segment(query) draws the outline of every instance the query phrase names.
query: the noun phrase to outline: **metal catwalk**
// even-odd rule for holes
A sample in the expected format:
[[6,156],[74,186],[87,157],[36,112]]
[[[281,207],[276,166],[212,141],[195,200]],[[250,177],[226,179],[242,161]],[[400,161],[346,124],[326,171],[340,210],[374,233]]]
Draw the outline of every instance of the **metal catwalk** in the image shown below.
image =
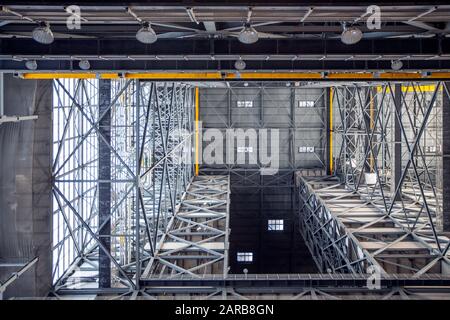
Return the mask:
[[[426,216],[417,215],[420,210],[420,205],[415,201],[405,199],[403,205],[413,210],[404,212],[400,203],[394,204],[394,211],[390,214],[385,212],[384,208],[368,197],[362,192],[356,192],[349,189],[334,176],[312,176],[311,171],[297,172],[296,179],[300,203],[299,214],[301,231],[318,267],[322,272],[364,274],[370,273],[368,268],[372,266],[378,267],[381,274],[389,274],[406,273],[418,277],[426,273],[448,274],[450,268],[449,239],[444,236],[439,236],[440,247],[434,240],[431,225]],[[414,229],[409,228],[407,220],[416,220]]]
[[229,176],[196,176],[189,186],[176,213],[168,224],[168,230],[156,248],[155,252],[142,275],[141,279],[158,278],[175,278],[181,275],[189,275],[196,279],[205,274],[219,274],[225,277],[228,271],[229,203],[230,191]]
[[54,197],[53,223],[54,227],[53,272],[55,294],[61,289],[95,288],[100,292],[114,288],[138,289],[140,276],[162,242],[181,200],[194,174],[192,156],[194,129],[194,89],[191,85],[174,82],[155,82],[119,80],[56,79],[54,83],[54,132],[52,185]]
[[[427,85],[420,83],[393,84],[389,83],[353,84],[335,86],[326,90],[330,124],[328,142],[333,144],[327,163],[334,176],[327,176],[324,168],[288,176],[297,186],[301,231],[321,273],[317,275],[279,274],[228,274],[229,176],[193,176],[192,150],[194,137],[194,87],[181,83],[135,81],[122,79],[117,81],[98,80],[55,80],[54,113],[58,126],[54,128],[54,161],[53,168],[54,224],[57,228],[54,240],[54,264],[55,295],[74,294],[89,294],[115,298],[178,298],[182,297],[247,299],[256,298],[347,298],[353,294],[379,298],[404,297],[422,293],[448,299],[449,241],[441,232],[443,190],[439,160],[442,155],[442,107],[449,95],[447,84],[434,82]],[[383,277],[381,290],[369,290],[366,284],[370,267],[379,267]]]
[[330,176],[319,170],[300,170],[296,177],[300,202],[299,214],[302,232],[321,272],[334,272],[366,273],[378,266],[381,273],[408,273],[416,277],[431,273],[448,274],[450,270],[449,250],[450,242],[445,233],[446,212],[443,208],[445,193],[443,189],[443,149],[445,142],[442,120],[448,106],[449,89],[447,83],[438,82],[420,83],[415,82],[397,83],[364,83],[332,87],[330,93],[330,115],[335,122],[330,133],[334,147],[330,149]]

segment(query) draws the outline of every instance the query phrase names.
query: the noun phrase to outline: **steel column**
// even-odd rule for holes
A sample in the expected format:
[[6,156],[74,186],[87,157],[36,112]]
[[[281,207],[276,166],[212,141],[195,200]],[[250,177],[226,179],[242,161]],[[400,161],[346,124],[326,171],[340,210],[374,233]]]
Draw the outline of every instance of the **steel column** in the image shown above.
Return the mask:
[[[394,201],[401,199],[401,189],[395,196],[395,192],[400,184],[400,179],[402,171],[402,136],[401,127],[402,125],[399,117],[394,117],[393,124],[393,140],[394,145],[391,160],[392,160],[391,179],[391,193]],[[394,107],[399,115],[402,115],[402,84],[395,84],[394,95],[395,102]]]
[[450,82],[446,82],[443,84],[442,103],[442,177],[441,175],[442,183],[443,206],[442,211],[442,227],[443,231],[450,232],[450,163]]
[[326,144],[325,161],[325,166],[327,174],[332,174],[332,160],[333,162],[332,155],[332,138],[333,140],[332,132],[333,128],[332,127],[333,118],[332,103],[332,88],[325,88],[325,115],[326,113],[325,120],[325,126]]
[[[109,107],[111,103],[111,80],[99,79],[99,114],[105,113],[104,117],[99,120],[99,133],[103,136],[104,140],[99,136],[98,141],[98,179],[103,182],[98,182],[98,218],[99,228],[98,232],[100,241],[109,252],[111,248],[111,181],[111,151],[108,145],[111,143],[111,112]],[[111,285],[111,262],[108,256],[101,250],[99,252],[99,287],[108,289]]]

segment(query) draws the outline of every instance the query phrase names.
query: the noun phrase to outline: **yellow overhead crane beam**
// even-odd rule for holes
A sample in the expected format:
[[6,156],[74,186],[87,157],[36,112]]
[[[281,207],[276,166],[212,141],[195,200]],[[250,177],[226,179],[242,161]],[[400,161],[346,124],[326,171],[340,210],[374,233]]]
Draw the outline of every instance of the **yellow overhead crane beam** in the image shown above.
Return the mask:
[[103,79],[117,79],[119,78],[117,73],[104,73],[100,74],[90,73],[71,73],[27,73],[19,74],[19,77],[26,79],[31,79],[35,80],[36,79],[40,80],[47,79],[59,79],[64,78],[71,79],[69,78],[76,79],[94,79],[98,78]]
[[165,80],[193,80],[197,81],[220,80],[308,80],[381,80],[422,80],[445,79],[450,79],[450,72],[433,72],[428,75],[424,75],[418,72],[382,72],[378,73],[368,72],[330,72],[325,74],[320,72],[223,72],[154,72],[132,73],[105,73],[83,72],[49,73],[27,72],[18,75],[24,79],[51,79],[64,78],[93,79],[97,78],[104,79],[117,79],[121,78],[132,79]]
[[195,89],[195,175],[197,176],[199,173],[199,142],[200,144],[199,137],[199,133],[200,135],[199,128],[199,89],[197,86]]
[[88,79],[118,79],[122,78],[129,79],[138,79],[161,80],[173,80],[180,79],[187,80],[185,79],[194,80],[223,80],[221,72],[214,72],[184,73],[178,72],[174,73],[166,72],[155,73],[151,72],[147,73],[95,73],[91,72],[79,73],[36,73],[24,73],[19,76],[25,79],[50,79],[65,78]]

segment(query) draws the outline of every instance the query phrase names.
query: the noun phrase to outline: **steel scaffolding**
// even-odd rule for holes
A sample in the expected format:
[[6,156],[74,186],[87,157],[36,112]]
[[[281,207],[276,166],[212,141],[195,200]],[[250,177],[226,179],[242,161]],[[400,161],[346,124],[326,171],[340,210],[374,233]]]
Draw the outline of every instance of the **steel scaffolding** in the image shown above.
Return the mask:
[[298,190],[301,204],[300,217],[302,232],[319,268],[324,272],[340,272],[365,273],[371,264],[381,268],[382,273],[411,273],[417,277],[427,273],[447,273],[450,265],[449,254],[450,241],[442,232],[442,119],[442,100],[450,94],[446,83],[388,83],[341,85],[332,88],[332,103],[337,106],[334,116],[337,125],[333,128],[337,153],[335,176],[317,175],[307,172],[299,173],[297,177]]
[[187,84],[171,82],[148,82],[136,80],[104,80],[60,79],[54,81],[54,142],[53,183],[54,205],[54,274],[55,292],[65,288],[98,288],[99,292],[103,289],[124,287],[133,290],[139,289],[139,280],[144,269],[155,254],[170,227],[170,223],[193,177],[193,165],[192,160],[194,129],[194,88]]
[[[404,288],[419,282],[432,286],[437,298],[447,295],[448,277],[440,275],[430,279],[430,273],[446,273],[449,269],[449,240],[442,232],[443,197],[442,172],[442,99],[450,98],[448,86],[441,83],[337,83],[319,97],[329,104],[319,112],[324,117],[330,112],[334,128],[324,120],[324,126],[333,133],[334,140],[320,143],[334,145],[329,159],[324,146],[320,157],[323,168],[301,170],[295,176],[297,189],[300,229],[320,271],[321,275],[228,275],[228,255],[230,178],[225,175],[194,176],[193,156],[195,135],[194,123],[195,99],[194,89],[190,84],[131,80],[105,80],[61,79],[54,82],[54,147],[53,157],[54,231],[54,273],[55,295],[76,294],[104,294],[116,298],[171,298],[190,297],[243,299],[273,297],[273,293],[288,298],[346,298],[355,293],[374,298],[410,297],[424,292]],[[379,267],[384,282],[380,290],[369,291],[367,284],[369,267]],[[260,177],[258,172],[250,174],[234,169],[233,173],[247,183],[259,186],[254,180]],[[267,179],[276,184],[292,183],[292,170]],[[328,161],[333,162],[334,175],[327,175]]]
[[[369,275],[338,274],[257,274],[239,275],[229,274],[225,280],[222,275],[208,275],[196,276],[186,275],[175,278],[158,278],[146,279],[142,281],[142,289],[138,292],[130,292],[123,288],[111,289],[97,299],[146,300],[176,300],[180,299],[199,300],[264,300],[268,299],[275,300],[343,300],[348,299],[369,300],[378,299],[383,300],[450,299],[448,287],[450,276],[430,275],[416,279],[406,275],[387,275],[381,280],[379,289],[371,289],[367,287],[367,282],[371,280]],[[76,292],[81,295],[91,296],[97,294],[97,290],[85,288]],[[62,299],[67,295],[73,294],[73,290],[61,289],[59,293]]]
[[154,277],[160,278],[164,276],[171,278],[184,275],[190,275],[195,278],[205,274],[221,274],[226,277],[228,270],[229,201],[229,176],[198,176],[193,180],[181,202],[180,207],[168,223],[167,231],[155,249],[155,253],[148,264],[143,275],[143,279]]

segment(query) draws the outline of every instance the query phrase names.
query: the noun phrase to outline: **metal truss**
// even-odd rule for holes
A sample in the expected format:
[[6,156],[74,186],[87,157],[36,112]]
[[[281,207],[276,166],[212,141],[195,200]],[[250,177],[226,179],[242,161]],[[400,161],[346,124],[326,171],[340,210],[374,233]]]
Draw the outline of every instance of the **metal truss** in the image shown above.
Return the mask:
[[[38,60],[39,71],[81,71],[74,62],[75,58],[82,57],[89,60],[93,71],[145,72],[150,70],[155,72],[172,71],[212,71],[235,72],[234,63],[240,57],[246,61],[246,70],[270,72],[276,70],[307,72],[312,70],[321,71],[341,71],[390,70],[392,59],[405,61],[403,70],[413,71],[430,70],[438,72],[450,70],[449,55],[447,51],[439,51],[439,47],[447,48],[450,40],[446,38],[374,39],[359,41],[352,49],[354,54],[342,50],[340,39],[335,38],[319,39],[307,39],[309,46],[298,46],[299,40],[286,38],[273,40],[269,39],[257,44],[257,49],[249,52],[240,46],[238,41],[231,39],[197,39],[194,46],[191,39],[167,39],[155,43],[151,47],[136,45],[135,28],[131,39],[108,39],[103,35],[99,39],[84,38],[60,39],[46,47],[36,46],[32,39],[27,39],[10,37],[2,39],[3,44],[0,48],[0,70],[7,72],[28,72],[23,61],[34,59]],[[68,42],[76,45],[77,50],[74,56],[74,49],[67,46]],[[390,51],[391,47],[397,50]],[[123,23],[119,28],[124,28]]]
[[[318,268],[321,273],[345,273],[364,274],[369,266],[378,264],[366,251],[362,249],[358,242],[352,234],[348,233],[345,225],[330,209],[322,197],[331,196],[326,194],[321,195],[303,178],[301,174],[297,174],[296,181],[299,199],[299,220],[300,230]],[[321,186],[325,191],[340,183],[335,179],[331,179],[324,181],[320,181]],[[343,196],[337,196],[334,200],[340,200]]]
[[191,159],[193,136],[194,95],[192,86],[186,84],[166,82],[147,82],[127,80],[100,80],[66,79],[54,81],[54,153],[53,176],[54,211],[54,270],[55,292],[65,288],[95,288],[99,291],[109,287],[137,289],[142,271],[153,257],[162,240],[166,235],[176,210],[192,179],[193,167]]
[[[371,279],[366,275],[360,275],[342,274],[338,275],[328,274],[242,274],[240,275],[228,275],[225,280],[222,275],[202,275],[201,277],[188,275],[183,275],[177,278],[158,278],[146,279],[142,281],[143,287],[138,291],[128,291],[124,289],[111,289],[100,296],[96,296],[96,299],[127,300],[154,300],[158,299],[171,300],[186,299],[193,300],[197,299],[206,300],[259,300],[263,299],[282,300],[315,300],[376,299],[380,300],[385,299],[407,300],[422,299],[450,299],[448,285],[450,280],[448,276],[435,275],[423,276],[416,279],[406,275],[387,275],[381,280],[379,289],[371,289],[367,287],[367,283]],[[55,297],[59,299],[65,299],[65,296],[73,294],[71,290],[61,289]],[[77,292],[82,295],[92,296],[98,293],[91,289],[82,289]]]
[[[90,61],[91,71],[138,71],[197,70],[234,71],[234,61],[241,58],[247,62],[247,70],[297,70],[301,71],[322,70],[388,70],[392,60],[401,59],[404,63],[403,70],[450,70],[450,65],[446,24],[450,18],[449,7],[444,1],[402,3],[384,5],[378,1],[384,21],[377,30],[368,30],[366,24],[371,18],[365,5],[353,4],[330,6],[328,1],[314,2],[314,8],[310,4],[293,1],[274,2],[269,5],[264,1],[250,1],[244,6],[237,1],[228,1],[220,8],[215,7],[216,1],[196,3],[194,8],[180,1],[178,5],[150,4],[145,1],[134,2],[129,6],[111,4],[106,7],[96,3],[83,5],[78,16],[83,31],[74,29],[67,33],[67,24],[71,16],[64,5],[58,4],[7,1],[0,6],[2,42],[0,49],[0,70],[15,72],[20,70],[27,72],[24,61],[34,59],[38,60],[39,71],[46,70],[51,72],[80,70],[76,61],[82,58]],[[358,25],[367,36],[347,50],[343,49],[339,36],[342,31],[342,23]],[[40,46],[28,37],[39,21],[47,21],[54,33],[55,41],[47,46]],[[236,37],[244,21],[251,23],[257,30],[262,41],[253,44],[252,51],[240,44]],[[138,43],[135,37],[136,28],[143,21],[150,21],[160,40],[149,46]],[[299,45],[303,41],[308,45]]]
[[190,275],[194,277],[199,277],[204,274],[220,274],[225,277],[228,272],[228,246],[229,224],[229,176],[196,176],[190,185],[178,210],[168,224],[167,231],[160,242],[156,245],[155,253],[148,264],[142,276],[143,280],[153,277],[175,278],[181,275]]
[[341,269],[351,273],[368,272],[363,268],[354,268],[355,264],[361,267],[362,260],[380,266],[383,273],[411,273],[416,277],[426,273],[445,273],[449,265],[449,239],[440,233],[438,214],[442,211],[442,189],[439,185],[441,179],[439,172],[442,138],[441,107],[442,95],[448,95],[448,89],[445,84],[437,83],[422,84],[414,83],[394,84],[385,83],[366,85],[357,84],[333,88],[334,101],[337,106],[336,116],[338,125],[333,129],[340,149],[336,159],[336,177],[297,177],[302,208],[302,231],[321,271]]

